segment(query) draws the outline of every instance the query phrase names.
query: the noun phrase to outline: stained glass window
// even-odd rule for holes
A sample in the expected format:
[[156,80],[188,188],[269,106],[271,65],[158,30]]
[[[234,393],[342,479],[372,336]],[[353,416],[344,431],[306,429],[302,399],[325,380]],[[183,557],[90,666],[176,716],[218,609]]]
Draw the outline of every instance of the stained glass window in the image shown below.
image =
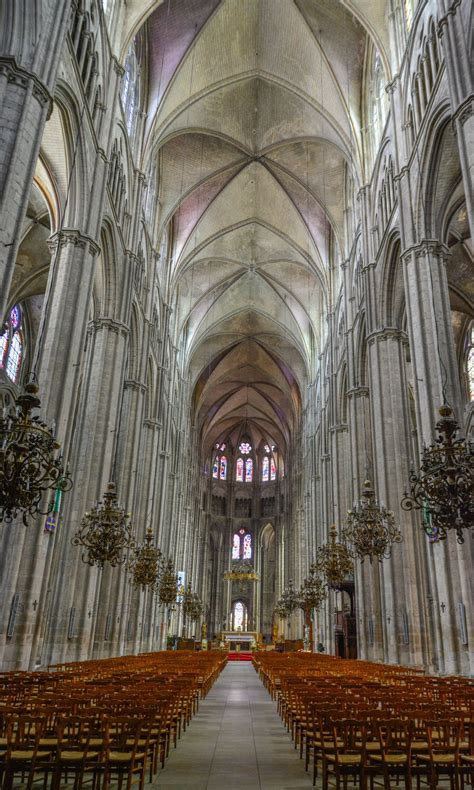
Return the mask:
[[245,462],[245,478],[246,482],[251,482],[253,477],[253,462],[251,458],[247,458]]
[[234,630],[240,629],[244,631],[245,608],[243,602],[237,601],[234,605],[233,617],[233,621]]
[[273,482],[276,478],[276,465],[274,460],[272,456],[270,463],[271,475],[271,479]]
[[238,534],[236,533],[233,537],[232,558],[233,559],[239,559],[240,555],[240,538]]
[[218,478],[218,469],[219,471],[218,457],[216,456],[213,464],[212,473],[212,477],[216,479]]
[[242,458],[238,458],[237,460],[236,467],[236,481],[241,482],[243,482],[244,477],[244,463]]
[[220,463],[220,479],[222,480],[226,480],[227,474],[227,460],[225,456],[221,456]]
[[471,401],[474,400],[474,322],[472,322],[470,330],[470,341],[468,349],[467,362],[467,370],[470,398]]
[[269,460],[268,456],[264,456],[262,463],[262,482],[267,482],[269,479]]
[[139,66],[134,43],[132,43],[125,60],[124,67],[124,74],[122,79],[121,92],[121,99],[124,112],[126,127],[129,135],[133,135],[135,120],[137,114],[139,101],[139,87],[140,83]]
[[8,349],[8,341],[9,333],[7,329],[0,338],[0,367],[4,367],[7,353]]
[[267,445],[264,445],[264,449],[265,453],[270,453],[270,449],[269,445],[265,444]]
[[247,455],[251,452],[252,448],[249,442],[242,442],[239,447],[239,449],[242,454]]
[[21,324],[22,318],[20,306],[16,305],[10,312],[8,323],[3,333],[0,337],[0,367],[5,369],[8,376],[14,383],[17,381],[23,354],[23,343],[21,333]]
[[251,536],[248,532],[244,537],[243,544],[243,558],[246,559],[251,559],[252,555],[252,540]]

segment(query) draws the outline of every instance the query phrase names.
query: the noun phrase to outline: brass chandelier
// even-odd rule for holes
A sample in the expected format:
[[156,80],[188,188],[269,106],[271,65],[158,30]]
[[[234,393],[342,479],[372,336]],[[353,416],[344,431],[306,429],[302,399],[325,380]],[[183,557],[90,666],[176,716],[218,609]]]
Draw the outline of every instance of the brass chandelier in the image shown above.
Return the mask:
[[178,577],[174,569],[173,562],[169,558],[165,565],[162,573],[159,579],[158,588],[159,601],[163,604],[168,605],[173,604],[176,600],[178,592]]
[[298,595],[300,608],[307,612],[313,609],[319,609],[326,596],[326,592],[323,580],[318,573],[318,567],[316,563],[312,563],[309,569],[309,575],[304,579]]
[[183,594],[182,607],[183,605],[183,612],[185,619],[189,617],[190,621],[195,621],[199,619],[204,609],[204,607],[197,593],[192,591],[191,583],[189,582],[187,587]]
[[288,586],[284,591],[281,597],[276,603],[275,610],[282,619],[288,619],[295,610],[300,607],[300,598],[292,580],[290,579],[288,583]]
[[337,533],[336,526],[332,525],[330,529],[330,539],[328,543],[324,544],[318,548],[316,564],[317,569],[321,574],[330,588],[335,589],[340,589],[344,581],[353,571],[353,561],[348,546],[343,542],[337,542]]
[[428,517],[428,523],[424,522],[424,529],[432,538],[435,533],[437,539],[444,540],[451,529],[455,531],[458,543],[464,543],[464,530],[471,529],[474,525],[474,447],[472,443],[456,437],[459,427],[449,406],[445,404],[438,410],[441,418],[436,425],[438,436],[436,443],[423,449],[419,474],[412,470],[409,477],[410,485],[410,492],[405,491],[401,504],[404,510],[423,510]]
[[[40,400],[37,395],[38,389],[36,383],[30,381],[16,400],[16,410],[4,414],[0,419],[0,521],[10,523],[21,513],[24,525],[28,524],[28,518],[48,514],[53,510],[55,490],[66,491],[71,490],[72,484],[69,468],[64,469],[61,455],[56,454],[60,447],[54,436],[54,431],[50,428],[37,416],[32,416],[32,411],[40,408]],[[46,491],[51,491],[51,499],[43,511],[41,501]]]
[[123,551],[135,547],[129,522],[129,515],[118,505],[114,482],[109,482],[107,489],[103,496],[104,502],[100,502],[84,515],[79,529],[72,538],[73,545],[83,546],[85,550],[82,555],[82,560],[91,566],[95,565],[102,569],[106,563],[114,567],[123,564],[127,558]]
[[159,589],[159,585],[160,575],[163,569],[164,560],[163,555],[160,549],[153,544],[153,530],[148,526],[145,537],[144,542],[134,547],[131,558],[128,563],[127,568],[131,574],[131,581],[134,587],[145,589],[147,588],[155,592]]
[[226,571],[223,575],[223,579],[227,581],[259,581],[259,576],[248,561],[243,560],[234,564],[230,570]]
[[343,541],[349,545],[352,556],[359,559],[363,562],[367,556],[372,564],[374,558],[380,561],[390,557],[393,544],[402,542],[401,532],[395,524],[394,514],[378,504],[372,484],[370,480],[365,480],[360,501],[353,509],[348,511],[346,525],[342,532]]

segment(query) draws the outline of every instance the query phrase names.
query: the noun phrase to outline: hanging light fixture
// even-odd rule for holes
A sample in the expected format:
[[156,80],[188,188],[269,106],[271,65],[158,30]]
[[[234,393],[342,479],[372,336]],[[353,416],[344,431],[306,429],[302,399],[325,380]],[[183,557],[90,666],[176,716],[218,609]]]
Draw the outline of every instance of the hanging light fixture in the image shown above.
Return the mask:
[[164,559],[161,550],[153,544],[153,531],[151,527],[147,527],[145,539],[143,543],[136,546],[133,550],[132,556],[128,563],[127,567],[132,575],[131,578],[132,583],[136,588],[149,589],[155,592],[159,589],[159,582],[160,574],[163,568]]
[[278,601],[276,605],[275,610],[283,620],[289,618],[294,611],[300,606],[300,600],[298,592],[294,586],[293,581],[290,579],[287,587]]
[[[34,381],[30,381],[16,400],[16,411],[5,411],[0,419],[0,520],[9,523],[18,516],[22,515],[24,525],[28,524],[28,518],[50,513],[53,509],[56,490],[67,491],[71,489],[72,485],[69,468],[64,469],[61,455],[56,455],[60,447],[54,436],[54,429],[50,428],[37,416],[32,416],[32,411],[40,408],[40,400],[37,395],[38,387]],[[44,494],[51,491],[51,499],[44,510],[40,507]]]
[[159,579],[158,592],[160,604],[161,603],[168,605],[176,602],[178,591],[178,585],[179,579],[175,571],[173,563],[169,558],[164,567],[164,569]]
[[459,426],[449,405],[445,404],[438,410],[441,418],[436,425],[438,436],[436,443],[423,449],[419,474],[412,469],[409,476],[410,492],[405,491],[401,506],[406,511],[423,510],[428,518],[424,519],[424,529],[432,539],[435,530],[438,540],[445,540],[450,529],[455,531],[458,543],[464,543],[464,530],[471,529],[474,525],[474,444],[461,438],[456,438]]
[[392,545],[402,541],[401,532],[395,524],[394,514],[378,504],[371,481],[367,479],[364,483],[360,501],[352,510],[348,511],[346,525],[342,532],[342,539],[350,546],[352,557],[361,559],[362,563],[367,556],[372,564],[374,558],[380,561],[390,557]]
[[104,502],[100,502],[84,515],[79,529],[72,538],[73,545],[83,546],[85,550],[82,556],[83,561],[91,566],[95,565],[102,569],[106,563],[114,567],[123,564],[126,559],[125,550],[135,547],[129,522],[129,516],[118,503],[114,483],[110,481],[103,497]]
[[198,620],[203,611],[203,605],[197,593],[192,591],[191,582],[189,582],[187,587],[183,594],[182,602],[184,619],[188,618],[192,621]]
[[224,572],[223,577],[224,581],[259,581],[259,576],[255,571],[252,565],[252,562],[247,560],[242,560],[234,563],[231,569]]
[[316,563],[317,569],[322,575],[329,587],[336,590],[340,588],[344,581],[353,571],[353,561],[348,548],[344,542],[336,542],[337,536],[336,526],[332,525],[330,529],[330,539],[328,543],[324,544],[318,548],[317,558]]
[[318,572],[318,567],[316,563],[312,563],[309,569],[309,575],[304,580],[299,592],[299,605],[301,609],[306,612],[315,609],[319,609],[327,594],[325,588],[324,583]]
[[299,592],[299,605],[304,613],[305,635],[305,647],[309,646],[309,650],[313,650],[313,631],[312,610],[318,610],[326,596],[326,591],[324,583],[319,574],[316,563],[312,563],[309,569],[309,575],[304,580]]

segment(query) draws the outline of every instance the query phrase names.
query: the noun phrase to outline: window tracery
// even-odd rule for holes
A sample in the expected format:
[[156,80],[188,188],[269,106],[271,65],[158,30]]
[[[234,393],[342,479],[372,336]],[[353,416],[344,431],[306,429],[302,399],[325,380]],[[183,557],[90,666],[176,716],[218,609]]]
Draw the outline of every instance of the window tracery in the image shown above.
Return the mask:
[[467,340],[466,368],[467,378],[469,397],[470,401],[474,401],[474,321],[472,321],[468,331]]
[[13,383],[17,383],[23,356],[22,317],[21,307],[17,305],[12,308],[0,339],[0,368],[4,368],[7,375]]
[[122,78],[121,94],[120,96],[124,115],[125,125],[130,136],[135,132],[136,119],[139,107],[140,89],[140,69],[136,49],[135,42],[132,42],[128,51],[124,64],[124,74]]
[[238,532],[234,533],[232,547],[232,560],[247,559],[252,559],[253,550],[252,543],[252,535],[243,528],[241,528]]

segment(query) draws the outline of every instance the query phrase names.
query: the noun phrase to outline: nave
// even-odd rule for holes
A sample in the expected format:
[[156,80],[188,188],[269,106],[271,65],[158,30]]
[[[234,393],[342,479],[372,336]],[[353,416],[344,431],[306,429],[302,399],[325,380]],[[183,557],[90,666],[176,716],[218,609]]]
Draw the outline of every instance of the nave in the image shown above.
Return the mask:
[[163,790],[217,790],[240,788],[251,790],[293,790],[312,787],[310,774],[305,773],[303,761],[299,760],[289,736],[277,714],[276,705],[264,687],[250,662],[228,662],[181,740],[177,749],[172,751],[164,769],[151,787],[158,787]]

